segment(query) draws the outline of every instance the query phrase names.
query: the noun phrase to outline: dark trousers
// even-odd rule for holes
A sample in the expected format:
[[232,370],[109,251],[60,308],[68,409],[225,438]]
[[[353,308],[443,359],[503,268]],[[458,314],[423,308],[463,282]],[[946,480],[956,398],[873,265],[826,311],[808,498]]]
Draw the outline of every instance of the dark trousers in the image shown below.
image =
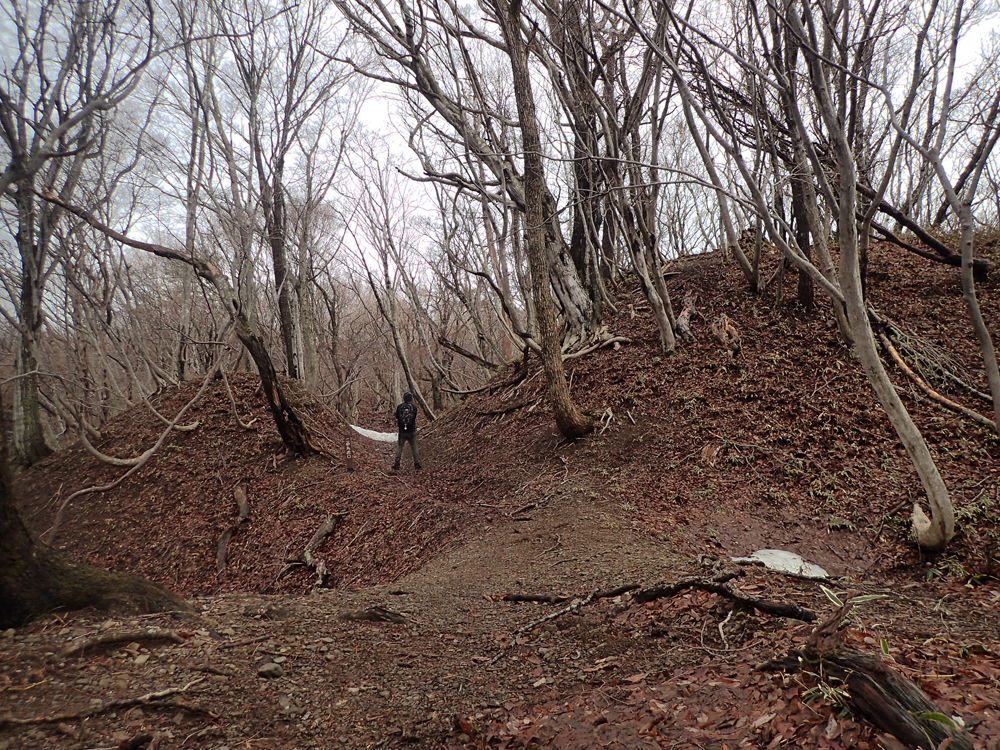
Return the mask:
[[410,433],[400,432],[398,435],[395,461],[394,465],[399,466],[405,442],[409,442],[412,452],[415,465],[420,465],[420,460],[416,437],[416,432]]

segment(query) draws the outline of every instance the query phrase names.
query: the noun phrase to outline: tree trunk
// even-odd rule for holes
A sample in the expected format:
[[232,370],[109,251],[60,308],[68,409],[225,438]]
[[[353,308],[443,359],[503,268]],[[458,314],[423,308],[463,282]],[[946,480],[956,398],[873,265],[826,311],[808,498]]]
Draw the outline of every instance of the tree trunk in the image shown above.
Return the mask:
[[21,327],[15,361],[15,373],[12,422],[13,461],[15,467],[26,468],[52,452],[45,441],[38,396],[38,364],[34,355],[43,325],[41,300],[44,272],[44,250],[36,232],[36,208],[33,190],[33,179],[26,179],[19,185],[15,197],[18,213],[18,228],[16,237],[21,263],[21,283],[18,316]]
[[[814,51],[806,50],[811,81],[820,113],[830,132],[832,150],[839,172],[839,197],[838,229],[840,241],[840,282],[856,353],[877,396],[906,450],[922,482],[933,516],[929,519],[918,504],[914,502],[913,525],[919,546],[931,550],[942,550],[954,535],[954,508],[947,489],[922,435],[910,416],[883,367],[870,325],[861,280],[858,228],[856,220],[857,204],[857,184],[854,158],[829,93],[825,67]],[[800,21],[794,13],[788,18],[799,39],[807,38]]]
[[75,563],[57,551],[32,537],[25,524],[12,494],[8,466],[5,434],[0,430],[0,628],[20,627],[31,620],[49,613],[90,607],[123,614],[145,613],[169,610],[194,611],[183,600],[161,586],[131,575],[98,569]]
[[521,33],[520,22],[521,0],[494,0],[494,7],[509,49],[515,96],[521,127],[523,143],[526,247],[531,275],[531,289],[536,311],[543,367],[549,389],[549,396],[557,426],[566,438],[575,439],[583,436],[593,429],[593,422],[580,411],[572,400],[565,375],[553,304],[549,287],[550,267],[546,244],[546,218],[543,213],[544,172],[536,114],[528,67],[527,48]]

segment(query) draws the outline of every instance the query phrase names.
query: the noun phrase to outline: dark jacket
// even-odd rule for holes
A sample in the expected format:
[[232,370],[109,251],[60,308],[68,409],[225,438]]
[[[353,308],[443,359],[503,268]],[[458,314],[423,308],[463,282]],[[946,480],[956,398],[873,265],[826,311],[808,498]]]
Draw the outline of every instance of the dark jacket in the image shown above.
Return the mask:
[[397,408],[395,414],[397,420],[399,433],[408,435],[416,432],[416,425],[417,409],[416,405],[411,402],[403,402]]

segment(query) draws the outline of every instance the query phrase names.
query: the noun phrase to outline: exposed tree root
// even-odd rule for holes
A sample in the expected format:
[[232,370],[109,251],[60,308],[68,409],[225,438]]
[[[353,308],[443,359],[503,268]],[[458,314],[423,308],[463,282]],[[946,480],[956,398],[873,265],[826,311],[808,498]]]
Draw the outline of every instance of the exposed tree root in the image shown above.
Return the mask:
[[229,542],[249,516],[250,511],[246,493],[241,484],[237,485],[233,492],[238,509],[238,518],[234,525],[224,531],[219,540],[217,550],[217,580],[220,578],[226,566]]
[[632,597],[633,603],[643,603],[657,599],[675,596],[686,589],[695,588],[726,597],[741,606],[758,610],[767,614],[808,622],[812,622],[818,619],[817,615],[811,611],[795,605],[750,597],[727,584],[733,579],[742,575],[742,571],[733,571],[719,574],[709,579],[698,577],[688,577],[671,584],[643,589],[636,592]]
[[958,726],[911,681],[885,663],[879,656],[863,653],[845,646],[838,628],[855,604],[848,602],[815,628],[803,649],[792,651],[786,657],[770,660],[759,666],[758,670],[804,672],[835,680],[838,685],[846,687],[847,702],[852,710],[883,731],[891,734],[905,743],[929,750],[948,747],[952,750],[972,750],[973,744],[969,734]]
[[382,607],[376,606],[364,610],[356,611],[346,611],[337,616],[339,620],[355,620],[375,622],[381,622],[404,623],[408,621],[404,615],[387,609]]
[[604,338],[585,348],[562,356],[563,362],[582,357],[601,348],[609,346],[616,346],[624,344],[631,344],[632,340],[626,337],[620,336],[609,336],[608,338]]
[[684,341],[688,343],[692,343],[696,340],[691,327],[693,316],[698,315],[703,318],[705,317],[695,309],[698,298],[697,292],[687,292],[684,296],[682,306],[682,310],[677,319],[677,332],[679,337]]
[[346,513],[328,515],[307,544],[299,557],[292,561],[281,571],[259,593],[265,593],[276,583],[299,567],[305,566],[314,570],[317,575],[317,582],[313,585],[314,590],[320,587],[326,579],[328,572],[324,561],[313,554],[326,537],[332,533],[341,519],[346,516]]
[[51,545],[59,530],[64,512],[71,501],[78,497],[96,492],[107,491],[116,487],[129,477],[139,471],[163,444],[172,431],[174,427],[191,407],[200,400],[214,374],[215,369],[222,363],[219,357],[213,367],[204,377],[202,386],[196,394],[177,414],[173,421],[160,436],[156,443],[140,457],[137,463],[115,481],[102,486],[93,486],[79,490],[71,494],[63,501],[58,510],[52,525],[40,538],[45,543]]
[[598,590],[594,590],[588,596],[583,599],[578,599],[568,606],[562,609],[547,615],[529,623],[516,631],[510,641],[488,664],[488,666],[494,665],[507,654],[516,641],[517,636],[529,631],[546,622],[577,610],[595,600]]
[[[153,692],[135,698],[114,700],[92,708],[73,713],[68,713],[50,716],[39,716],[23,719],[18,719],[10,716],[0,717],[0,729],[11,727],[57,723],[77,720],[81,720],[120,709],[136,706],[151,706],[161,702],[174,695],[186,692],[196,685],[204,681],[205,677],[200,677],[179,688],[169,688],[161,691]],[[203,710],[199,711],[217,718],[215,714]]]
[[253,425],[257,420],[256,416],[247,423],[243,422],[239,415],[236,403],[224,367],[220,369],[223,382],[225,386],[232,410],[234,416],[239,426],[245,430],[251,430]]
[[[810,622],[818,619],[816,614],[799,606],[750,597],[727,585],[731,580],[743,575],[742,571],[729,568],[709,578],[693,576],[684,578],[674,583],[661,586],[642,588],[635,583],[608,590],[594,590],[584,599],[578,599],[568,606],[529,623],[516,631],[511,642],[511,646],[517,636],[529,631],[542,624],[577,610],[590,603],[605,598],[611,598],[631,592],[631,604],[639,604],[676,595],[688,589],[695,588],[726,597],[741,606],[756,609],[767,614]],[[569,597],[538,595],[504,594],[499,601],[561,603],[567,601]],[[503,657],[509,649],[509,645],[490,661],[488,665],[493,665]]]
[[161,640],[168,640],[178,644],[182,644],[186,641],[177,631],[157,628],[150,628],[143,630],[113,631],[77,642],[60,653],[61,658],[68,658],[91,648],[104,645],[126,642],[135,642]]

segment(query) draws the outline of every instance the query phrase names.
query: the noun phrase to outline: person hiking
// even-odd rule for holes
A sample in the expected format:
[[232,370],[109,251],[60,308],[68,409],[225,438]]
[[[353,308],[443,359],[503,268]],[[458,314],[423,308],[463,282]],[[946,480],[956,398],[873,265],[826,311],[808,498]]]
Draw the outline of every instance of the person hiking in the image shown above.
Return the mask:
[[397,406],[395,413],[398,425],[398,435],[395,461],[392,467],[394,471],[400,469],[400,461],[405,443],[409,442],[413,456],[415,469],[420,470],[421,466],[416,437],[417,430],[416,426],[417,408],[412,402],[413,398],[411,392],[405,392],[403,396],[403,402]]

